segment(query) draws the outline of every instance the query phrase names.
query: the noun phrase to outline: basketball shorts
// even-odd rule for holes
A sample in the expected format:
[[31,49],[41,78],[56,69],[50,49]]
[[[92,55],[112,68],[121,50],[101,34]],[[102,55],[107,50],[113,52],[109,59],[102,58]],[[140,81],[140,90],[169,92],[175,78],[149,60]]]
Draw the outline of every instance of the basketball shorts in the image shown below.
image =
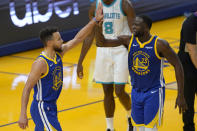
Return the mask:
[[57,108],[56,103],[50,103],[41,101],[39,102],[35,100],[34,99],[31,105],[31,109],[30,110],[32,118],[35,124],[35,131],[62,131],[60,124],[57,118]]
[[156,125],[157,127],[161,125],[162,124],[163,110],[165,95],[165,88],[154,88],[156,89],[151,89],[145,92],[140,92],[135,90],[137,89],[132,89],[131,96],[131,107],[132,111],[131,112],[132,122],[133,126],[140,127],[138,126],[143,126],[148,128],[152,128]]
[[121,46],[115,47],[97,47],[96,61],[95,64],[94,80],[98,83],[107,84],[124,84],[128,83],[128,78],[129,74],[128,69],[128,52],[126,48],[122,45]]

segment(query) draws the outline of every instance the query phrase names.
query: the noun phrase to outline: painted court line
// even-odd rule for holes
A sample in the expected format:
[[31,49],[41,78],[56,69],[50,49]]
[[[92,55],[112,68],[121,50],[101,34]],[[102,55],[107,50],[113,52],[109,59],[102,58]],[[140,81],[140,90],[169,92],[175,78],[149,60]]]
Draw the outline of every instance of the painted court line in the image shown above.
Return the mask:
[[[67,111],[72,110],[83,107],[95,104],[102,102],[103,102],[103,100],[100,100],[92,102],[89,103],[76,106],[65,109],[58,111],[58,113]],[[0,127],[11,126],[9,125],[17,124],[17,120],[16,122],[13,122],[5,124],[0,125]],[[176,82],[172,82],[167,84],[165,85],[168,86],[176,84]],[[175,90],[177,89],[172,88],[174,89],[168,88],[165,89]],[[28,120],[32,120],[32,118],[28,118]],[[197,112],[194,113],[197,114]],[[116,96],[115,98],[117,98]],[[129,94],[130,96],[130,93]]]
[[4,74],[15,75],[23,75],[27,76],[27,74],[17,73],[12,72],[8,72],[0,71],[0,73]]
[[[12,57],[22,59],[35,60],[36,58],[27,57],[21,56],[16,56],[12,55],[8,57]],[[67,64],[74,65],[74,63],[64,62],[63,63],[63,64]]]
[[[23,75],[28,76],[28,74],[17,73],[11,72],[0,71],[1,74],[5,74],[14,75]],[[68,66],[64,66],[63,69],[71,68],[75,66],[77,66],[77,64],[75,64]]]

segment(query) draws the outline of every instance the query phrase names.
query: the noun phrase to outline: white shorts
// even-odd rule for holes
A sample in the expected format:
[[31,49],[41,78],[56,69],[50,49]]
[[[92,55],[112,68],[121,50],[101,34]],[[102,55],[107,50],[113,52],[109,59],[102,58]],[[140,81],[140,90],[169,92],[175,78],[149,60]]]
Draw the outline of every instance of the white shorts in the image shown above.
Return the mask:
[[129,74],[128,67],[128,52],[126,48],[122,45],[121,46],[115,47],[97,47],[96,61],[95,64],[94,80],[98,83],[107,84],[124,84],[128,83],[128,78]]

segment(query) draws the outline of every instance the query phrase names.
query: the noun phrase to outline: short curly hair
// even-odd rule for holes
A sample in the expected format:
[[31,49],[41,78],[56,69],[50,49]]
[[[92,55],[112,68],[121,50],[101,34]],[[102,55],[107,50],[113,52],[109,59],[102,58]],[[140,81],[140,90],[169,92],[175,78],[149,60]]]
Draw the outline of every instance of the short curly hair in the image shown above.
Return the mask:
[[47,43],[46,45],[47,41],[48,41],[52,39],[53,33],[58,32],[58,28],[56,27],[45,27],[47,28],[43,28],[40,32],[39,36],[41,41],[44,45],[45,46],[47,46]]

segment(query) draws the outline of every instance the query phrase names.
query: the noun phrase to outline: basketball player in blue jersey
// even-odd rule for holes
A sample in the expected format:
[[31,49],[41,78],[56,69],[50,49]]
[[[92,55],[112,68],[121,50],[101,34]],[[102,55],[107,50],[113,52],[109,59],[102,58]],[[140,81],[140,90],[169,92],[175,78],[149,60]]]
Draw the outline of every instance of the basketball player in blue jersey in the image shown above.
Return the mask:
[[185,111],[187,107],[184,97],[184,92],[183,94],[184,86],[184,80],[183,69],[179,59],[175,53],[170,46],[168,42],[155,36],[150,34],[150,30],[152,25],[152,21],[149,17],[145,16],[140,16],[135,18],[132,28],[134,33],[130,36],[120,36],[119,39],[123,44],[128,45],[128,50],[129,54],[128,59],[128,65],[131,78],[132,91],[131,96],[132,110],[131,115],[132,119],[132,123],[134,127],[134,131],[138,126],[140,131],[157,131],[157,127],[161,124],[161,119],[163,114],[163,110],[165,94],[165,83],[163,75],[163,66],[164,58],[166,58],[171,65],[175,68],[175,72],[177,81],[178,89],[178,95],[177,95],[175,107],[179,106],[179,114]]
[[52,131],[57,131],[55,130],[61,131],[62,129],[59,122],[57,118],[57,109],[56,102],[60,94],[62,88],[63,80],[63,71],[62,58],[65,53],[73,47],[84,40],[94,27],[96,22],[100,22],[103,17],[102,8],[102,4],[100,4],[96,12],[96,16],[82,29],[78,33],[73,39],[67,42],[67,44],[62,45],[63,41],[57,29],[49,27],[44,29],[40,32],[40,38],[44,45],[44,50],[32,65],[32,68],[27,81],[23,90],[21,110],[20,118],[18,122],[20,128],[24,129],[28,126],[27,111],[27,106],[29,99],[30,92],[34,87],[34,92],[33,101],[31,105],[31,109],[30,110],[32,118],[35,124],[35,131],[45,131],[43,130]]
[[[122,35],[130,35],[132,30],[132,24],[135,17],[134,9],[133,9],[132,5],[129,0],[96,0],[91,6],[89,12],[89,18],[91,19],[95,16],[95,11],[99,2],[103,3],[103,11],[104,17],[102,25],[95,26],[95,28],[92,32],[87,38],[84,42],[81,53],[78,63],[77,69],[77,73],[79,78],[83,78],[83,68],[82,63],[89,49],[93,42],[94,36],[96,39],[97,52],[95,66],[94,79],[97,83],[101,83],[103,87],[104,95],[104,108],[106,117],[107,129],[109,131],[113,131],[114,129],[113,120],[115,108],[115,103],[113,94],[114,90],[121,103],[127,111],[128,122],[131,123],[130,121],[131,107],[131,103],[129,95],[125,91],[125,85],[128,81],[128,75],[129,75],[127,66],[128,62],[128,53],[126,48],[120,43],[114,42],[113,39],[117,39],[117,36]],[[132,131],[132,126],[130,123],[128,130]],[[111,39],[111,41],[105,40],[107,39]]]

